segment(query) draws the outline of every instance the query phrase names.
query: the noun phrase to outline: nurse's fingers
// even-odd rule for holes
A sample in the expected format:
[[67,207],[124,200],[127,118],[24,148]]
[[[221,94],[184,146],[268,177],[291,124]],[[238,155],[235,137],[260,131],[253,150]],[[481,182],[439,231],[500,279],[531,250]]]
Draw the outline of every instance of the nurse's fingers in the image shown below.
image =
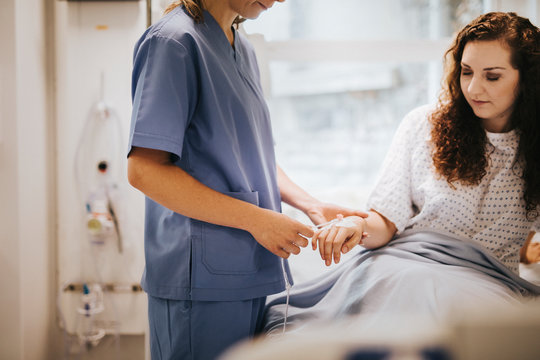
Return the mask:
[[282,258],[287,259],[289,258],[290,254],[290,253],[281,248],[280,249],[273,252],[276,255]]
[[296,244],[292,243],[288,243],[282,247],[284,251],[285,251],[290,254],[298,255],[299,254],[301,250]]
[[301,223],[299,223],[299,228],[295,231],[306,238],[310,238],[314,235],[314,231],[312,227]]
[[369,213],[363,211],[355,210],[353,213],[353,215],[358,216],[363,218],[367,218],[369,215]]
[[295,244],[301,247],[305,247],[309,244],[309,240],[301,234],[297,234],[294,240],[294,244]]

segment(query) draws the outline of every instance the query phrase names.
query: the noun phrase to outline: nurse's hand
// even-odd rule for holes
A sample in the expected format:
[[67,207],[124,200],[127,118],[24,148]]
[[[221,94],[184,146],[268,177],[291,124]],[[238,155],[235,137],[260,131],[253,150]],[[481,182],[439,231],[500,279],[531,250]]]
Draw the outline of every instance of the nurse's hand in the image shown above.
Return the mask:
[[309,226],[295,220],[283,214],[262,208],[257,217],[257,221],[253,222],[248,230],[252,235],[261,245],[274,254],[283,258],[287,258],[292,254],[298,255],[300,252],[300,247],[306,247],[309,242],[306,238],[311,238],[314,233],[313,229]]
[[368,213],[362,211],[351,209],[330,203],[316,202],[311,205],[305,212],[312,222],[316,225],[322,224],[330,221],[336,218],[340,213],[345,217],[352,216],[356,216],[364,218],[368,217]]

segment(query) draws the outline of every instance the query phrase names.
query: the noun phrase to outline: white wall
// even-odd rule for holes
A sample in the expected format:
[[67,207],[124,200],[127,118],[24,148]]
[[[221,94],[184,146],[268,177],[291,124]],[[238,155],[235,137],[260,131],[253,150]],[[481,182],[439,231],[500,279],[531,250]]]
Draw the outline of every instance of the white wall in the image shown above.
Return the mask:
[[22,352],[21,345],[22,340],[20,318],[20,269],[17,219],[18,219],[17,185],[16,130],[16,116],[15,95],[13,89],[15,89],[15,9],[14,0],[2,2],[0,10],[0,38],[3,50],[0,54],[0,197],[2,201],[0,208],[0,223],[3,230],[1,234],[0,271],[0,281],[4,290],[0,302],[0,358],[16,359],[20,358]]
[[0,268],[2,291],[0,310],[0,359],[46,359],[48,355],[49,333],[52,315],[51,292],[53,287],[54,267],[51,260],[51,235],[54,228],[51,221],[54,208],[47,195],[51,193],[51,150],[51,144],[47,136],[51,109],[48,105],[48,95],[46,43],[45,2],[41,0],[29,0],[25,1],[5,0],[1,3],[0,18],[0,36],[2,47],[0,54],[0,197],[1,201],[0,216],[0,226],[2,233]]
[[[144,2],[82,4],[42,0],[3,0],[0,4],[0,41],[2,48],[0,55],[0,201],[0,282],[2,289],[0,299],[0,359],[59,359],[62,353],[61,338],[58,330],[55,305],[58,281],[79,279],[80,272],[76,271],[80,258],[71,246],[77,236],[70,224],[76,223],[72,200],[74,147],[90,106],[97,100],[99,71],[105,70],[110,84],[106,89],[110,102],[116,106],[127,130],[130,110],[130,86],[131,56],[134,42],[144,29]],[[131,312],[131,318],[145,318],[144,302],[139,301]],[[108,29],[103,36],[95,36],[95,25],[108,25]],[[138,282],[143,259],[136,258],[136,274],[133,278]],[[140,222],[132,227],[142,235]],[[136,194],[131,194],[135,203],[141,199]],[[131,324],[137,328],[142,328],[142,324]],[[55,40],[51,35],[54,31],[57,35]]]

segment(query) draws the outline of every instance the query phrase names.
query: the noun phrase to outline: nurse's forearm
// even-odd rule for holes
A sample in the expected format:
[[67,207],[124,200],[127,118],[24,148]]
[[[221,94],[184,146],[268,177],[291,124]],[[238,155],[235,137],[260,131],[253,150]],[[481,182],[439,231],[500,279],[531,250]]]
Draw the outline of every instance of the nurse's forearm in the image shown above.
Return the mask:
[[128,160],[128,176],[130,184],[158,203],[182,215],[195,219],[219,225],[248,230],[250,225],[257,221],[262,212],[267,211],[252,204],[227,196],[208,187],[201,183],[181,169],[164,159],[150,159],[132,154]]
[[304,212],[308,211],[315,204],[320,202],[309,194],[299,186],[292,181],[278,165],[277,167],[277,176],[278,184],[280,191],[282,201]]
[[321,224],[329,221],[335,218],[340,214],[344,216],[355,216],[366,217],[367,213],[360,211],[329,203],[322,202],[310,195],[291,180],[289,178],[279,166],[277,166],[278,185],[280,190],[282,201],[304,212],[314,224]]
[[262,208],[246,202],[225,195],[206,186],[175,165],[170,162],[169,153],[155,150],[133,147],[128,160],[128,177],[130,184],[158,203],[178,213],[191,218],[214,224],[241,229],[250,232],[257,242],[276,255],[286,258],[291,254],[300,254],[300,247],[305,247],[309,242],[305,239],[313,236],[313,230],[308,226],[278,212]]

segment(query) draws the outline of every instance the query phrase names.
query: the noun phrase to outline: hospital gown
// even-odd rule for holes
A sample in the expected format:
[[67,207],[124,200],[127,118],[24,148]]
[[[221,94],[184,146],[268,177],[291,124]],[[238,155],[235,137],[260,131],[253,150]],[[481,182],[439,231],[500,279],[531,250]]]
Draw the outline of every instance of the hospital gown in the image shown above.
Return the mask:
[[488,140],[489,165],[486,174],[478,185],[473,186],[454,183],[452,188],[445,179],[436,174],[432,161],[432,149],[429,142],[431,127],[427,117],[432,110],[432,106],[423,106],[413,111],[405,117],[398,130],[383,166],[379,180],[368,200],[367,207],[376,210],[395,224],[399,233],[406,229],[420,229],[433,230],[471,239],[485,248],[514,272],[518,272],[519,252],[529,232],[538,229],[540,217],[535,221],[527,219],[523,197],[525,181],[520,177],[524,163],[517,161],[517,150],[519,138],[515,130],[505,133],[486,133]]
[[[486,174],[478,185],[449,184],[435,173],[431,155],[429,114],[434,107],[424,106],[410,112],[399,126],[375,187],[368,200],[368,208],[376,210],[395,224],[398,231],[395,238],[386,247],[359,253],[332,273],[296,287],[291,296],[290,322],[297,327],[309,320],[329,320],[355,314],[372,314],[375,322],[378,314],[387,318],[389,314],[414,314],[440,324],[466,306],[517,304],[525,295],[540,295],[540,288],[518,278],[519,251],[530,231],[539,229],[539,219],[527,220],[523,196],[524,182],[520,176],[524,165],[515,157],[519,139],[515,130],[505,133],[486,133],[488,140],[489,166]],[[283,322],[284,295],[269,299],[265,323],[267,332],[279,331]]]

